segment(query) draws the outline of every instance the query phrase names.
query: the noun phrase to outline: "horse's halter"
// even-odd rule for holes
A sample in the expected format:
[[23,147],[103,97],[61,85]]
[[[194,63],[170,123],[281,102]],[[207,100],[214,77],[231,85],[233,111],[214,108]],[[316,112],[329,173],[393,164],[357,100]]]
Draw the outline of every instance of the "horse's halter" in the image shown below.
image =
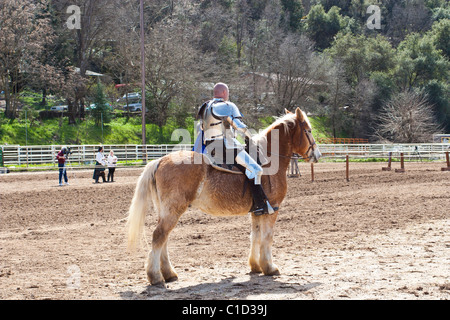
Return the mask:
[[[308,161],[313,157],[308,154],[314,155],[314,150],[317,146],[315,141],[312,135],[311,131],[305,128],[306,124],[307,124],[305,119],[303,122],[299,123],[299,125],[301,129],[305,134],[307,141],[308,139],[309,146],[306,152],[305,151],[306,158]],[[303,137],[303,135],[301,135],[299,145],[301,145]]]
[[[313,137],[311,132],[308,130],[304,128],[307,123],[305,119],[303,122],[299,123],[300,128],[304,131],[307,139],[309,143],[309,147],[306,152],[306,158],[308,161],[313,157],[307,154],[311,151],[310,150],[314,151],[317,146],[317,145]],[[293,152],[293,154],[292,155],[288,155],[288,156],[275,153],[267,151],[267,154],[277,155],[277,156],[285,158],[292,158],[292,156],[301,156]],[[303,137],[301,134],[299,144],[300,146],[303,138]],[[292,141],[294,138],[294,136],[292,136]],[[311,152],[312,155],[314,153],[312,152]]]

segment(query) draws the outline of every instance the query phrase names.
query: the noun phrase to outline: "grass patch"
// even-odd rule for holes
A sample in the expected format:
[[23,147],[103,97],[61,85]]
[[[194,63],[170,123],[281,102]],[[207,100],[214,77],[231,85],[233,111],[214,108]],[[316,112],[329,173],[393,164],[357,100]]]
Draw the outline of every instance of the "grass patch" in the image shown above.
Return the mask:
[[[32,117],[30,112],[30,116],[26,120],[24,116],[13,120],[5,118],[3,114],[0,115],[0,144],[19,145],[71,145],[94,144],[141,144],[142,140],[142,132],[141,119],[138,117],[119,117],[104,125],[95,125],[95,120],[90,118],[72,125],[68,124],[67,118],[40,120],[36,117]],[[175,120],[169,119],[166,125],[161,128],[154,124],[146,124],[146,140],[147,144],[176,144],[181,142],[179,140],[172,141],[172,134],[179,127]],[[188,117],[183,125],[190,134],[190,141],[182,141],[185,143],[193,143],[195,138],[194,135],[194,118]]]

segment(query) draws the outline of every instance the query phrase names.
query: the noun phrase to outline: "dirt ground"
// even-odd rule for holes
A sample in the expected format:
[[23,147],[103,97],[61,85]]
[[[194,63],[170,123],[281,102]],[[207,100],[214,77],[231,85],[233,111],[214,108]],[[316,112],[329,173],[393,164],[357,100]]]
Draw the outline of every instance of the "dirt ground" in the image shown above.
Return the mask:
[[[274,260],[281,272],[280,276],[270,277],[251,274],[247,262],[249,250],[250,216],[221,218],[190,210],[183,215],[170,237],[169,246],[172,262],[180,278],[165,288],[149,286],[144,269],[145,258],[150,247],[145,243],[134,253],[126,252],[125,220],[138,176],[142,169],[117,169],[115,183],[93,184],[92,172],[69,170],[70,186],[58,187],[58,172],[0,174],[0,299],[251,299],[269,300],[308,299],[450,299],[450,172],[440,172],[443,163],[406,163],[406,173],[382,172],[383,163],[350,163],[350,181],[346,181],[344,163],[320,163],[315,165],[315,181],[311,183],[310,164],[300,164],[302,178],[288,178],[288,193],[282,205],[275,230],[273,248]],[[149,242],[156,223],[155,213],[148,212],[146,232]]]

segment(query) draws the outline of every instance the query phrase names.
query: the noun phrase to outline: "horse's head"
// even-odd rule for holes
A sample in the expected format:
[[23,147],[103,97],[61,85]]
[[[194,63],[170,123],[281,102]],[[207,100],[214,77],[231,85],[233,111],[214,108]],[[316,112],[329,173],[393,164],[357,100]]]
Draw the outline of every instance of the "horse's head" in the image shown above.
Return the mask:
[[[292,138],[293,152],[299,154],[306,160],[310,162],[318,162],[318,159],[322,156],[312,134],[312,128],[310,124],[309,120],[304,112],[297,108],[295,112],[296,122],[295,128],[292,133]],[[287,109],[286,114],[290,113]]]

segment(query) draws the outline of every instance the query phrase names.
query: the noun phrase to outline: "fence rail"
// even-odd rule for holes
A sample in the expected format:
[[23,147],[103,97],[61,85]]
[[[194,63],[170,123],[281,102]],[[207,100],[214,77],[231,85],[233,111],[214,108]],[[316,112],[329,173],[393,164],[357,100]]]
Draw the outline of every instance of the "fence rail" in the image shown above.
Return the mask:
[[[353,158],[379,158],[388,157],[390,152],[394,157],[403,152],[406,159],[427,159],[438,160],[445,158],[445,152],[450,151],[450,144],[436,143],[438,144],[319,144],[320,151],[322,152],[324,158],[336,159],[343,158],[348,155]],[[4,166],[28,165],[32,166],[53,164],[55,167],[57,164],[56,155],[59,151],[62,145],[29,146],[11,145],[5,145],[0,147]],[[147,151],[147,160],[155,159],[177,150],[191,150],[194,145],[188,144],[177,144],[173,145],[103,145],[106,154],[112,149],[120,162],[133,164],[142,161],[145,157],[145,147]],[[71,150],[70,161],[81,166],[88,166],[93,164],[98,147],[98,145],[70,145]]]

